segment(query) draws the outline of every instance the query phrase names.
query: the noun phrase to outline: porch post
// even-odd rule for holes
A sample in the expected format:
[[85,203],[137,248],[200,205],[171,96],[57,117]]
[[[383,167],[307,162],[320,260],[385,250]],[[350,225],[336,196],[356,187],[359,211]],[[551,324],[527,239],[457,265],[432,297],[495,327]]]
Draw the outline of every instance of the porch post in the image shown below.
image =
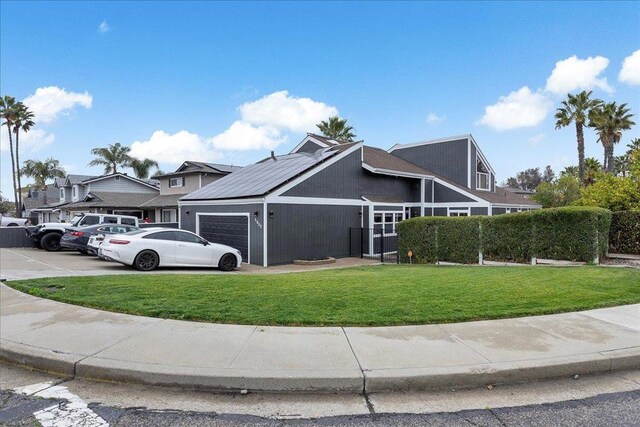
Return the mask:
[[421,191],[421,199],[420,197],[421,203],[420,216],[425,216],[425,178],[422,178],[420,187]]

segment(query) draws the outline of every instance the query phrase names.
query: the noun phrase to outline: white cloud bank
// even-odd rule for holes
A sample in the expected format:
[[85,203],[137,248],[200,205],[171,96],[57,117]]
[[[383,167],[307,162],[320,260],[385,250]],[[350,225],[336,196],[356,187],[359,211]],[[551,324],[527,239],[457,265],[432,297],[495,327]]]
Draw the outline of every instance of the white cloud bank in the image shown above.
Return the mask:
[[511,92],[509,95],[500,97],[497,103],[486,107],[484,115],[476,124],[480,124],[488,126],[497,131],[502,131],[526,127],[532,127],[537,125],[543,121],[553,105],[552,101],[547,98],[542,92],[532,92],[526,85],[517,91]]
[[608,83],[606,77],[599,77],[602,72],[606,69],[609,63],[609,59],[601,56],[589,57],[585,59],[581,59],[574,55],[564,60],[557,62],[553,71],[547,80],[545,89],[551,93],[564,95],[572,91],[591,90],[597,88],[609,93],[613,93],[613,89]]
[[34,121],[37,123],[50,123],[56,121],[60,115],[68,115],[74,108],[78,106],[89,109],[92,107],[92,97],[88,92],[80,93],[72,92],[56,86],[37,88],[34,94],[24,99],[23,102],[35,115]]
[[139,158],[150,158],[162,163],[175,164],[180,164],[185,161],[189,160],[198,161],[216,161],[221,159],[222,155],[212,150],[210,144],[204,139],[198,135],[184,130],[178,132],[174,134],[169,134],[162,130],[156,130],[147,141],[134,141],[131,145],[131,156]]
[[629,56],[624,59],[620,73],[618,78],[620,82],[626,83],[630,85],[640,85],[640,50],[637,50]]
[[223,158],[221,150],[236,151],[267,149],[272,150],[279,145],[288,142],[288,136],[282,133],[287,131],[298,132],[313,131],[317,123],[339,113],[335,107],[311,99],[292,96],[286,91],[278,91],[265,96],[257,100],[244,103],[237,108],[240,114],[240,119],[235,121],[225,130],[219,134],[208,138],[183,130],[172,135],[160,130],[154,132],[150,139],[143,141],[135,141],[131,146],[131,153],[134,157],[151,158],[162,163],[179,164],[186,160],[216,161]]

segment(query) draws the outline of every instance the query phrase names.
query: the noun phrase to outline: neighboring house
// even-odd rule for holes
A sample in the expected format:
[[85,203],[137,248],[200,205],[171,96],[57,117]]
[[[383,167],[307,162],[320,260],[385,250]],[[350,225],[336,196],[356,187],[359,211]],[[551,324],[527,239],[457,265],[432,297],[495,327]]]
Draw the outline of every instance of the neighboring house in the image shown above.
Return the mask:
[[511,192],[511,193],[519,195],[525,198],[529,198],[536,193],[535,191],[508,187],[504,187],[505,190]]
[[155,222],[162,222],[167,223],[178,222],[178,201],[181,197],[215,181],[242,168],[237,166],[207,163],[192,161],[186,161],[174,172],[154,177],[159,181],[160,189],[159,195],[141,205],[143,208],[154,211]]
[[181,228],[193,231],[214,242],[228,244],[241,250],[244,261],[265,266],[290,262],[295,259],[316,259],[329,256],[342,257],[350,255],[350,227],[383,230],[385,235],[394,235],[397,222],[415,216],[446,216],[491,215],[541,208],[538,204],[495,186],[495,172],[471,135],[462,136],[404,145],[396,145],[387,151],[366,146],[362,142],[342,143],[309,133],[289,154],[265,159],[231,174],[181,198],[179,202],[179,219]]
[[60,212],[60,220],[69,221],[75,213],[86,212],[115,214],[136,216],[141,219],[148,218],[153,222],[155,218],[155,211],[142,208],[140,206],[159,194],[159,182],[155,180],[143,180],[135,178],[123,173],[116,173],[102,176],[95,176],[69,175],[63,179],[57,180],[55,184],[59,191],[60,200],[57,208]]
[[23,198],[23,217],[29,218],[33,224],[44,222],[53,222],[58,220],[58,215],[50,208],[42,210],[38,209],[45,205],[49,206],[53,206],[59,203],[59,193],[54,182],[46,184],[46,190],[45,190],[31,186]]

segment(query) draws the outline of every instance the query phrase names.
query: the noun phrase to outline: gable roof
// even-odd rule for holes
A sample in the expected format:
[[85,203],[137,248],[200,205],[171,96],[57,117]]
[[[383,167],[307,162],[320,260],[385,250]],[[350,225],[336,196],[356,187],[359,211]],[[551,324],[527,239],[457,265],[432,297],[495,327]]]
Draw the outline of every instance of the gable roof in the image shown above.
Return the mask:
[[173,172],[157,175],[153,178],[167,178],[185,175],[193,173],[220,174],[225,175],[242,169],[242,166],[229,165],[221,164],[192,161],[185,161]]
[[134,193],[112,192],[92,192],[94,191],[88,193],[86,197],[81,202],[71,203],[66,205],[64,209],[100,207],[117,207],[122,208],[139,207],[148,201],[156,197],[156,195],[152,193]]
[[295,147],[291,150],[290,154],[296,153],[302,147],[308,142],[312,142],[320,148],[325,148],[355,143],[360,143],[364,140],[349,142],[350,141],[338,140],[332,139],[325,136],[319,135],[312,133],[307,133],[306,137]]
[[382,149],[368,146],[363,146],[363,163],[375,169],[416,175],[433,176],[433,173],[423,168],[389,153]]
[[156,181],[159,185],[159,181],[155,180],[143,180],[126,175],[128,174],[118,173],[113,174],[105,175],[97,177],[91,177],[88,179],[81,182],[82,184],[86,184],[112,178],[118,176],[146,186],[154,189],[158,190],[158,185],[155,185]]
[[303,152],[277,156],[275,161],[270,156],[257,163],[245,167],[239,170],[184,196],[179,200],[196,200],[219,199],[240,198],[265,195],[281,185],[309,170],[328,159],[354,145],[355,144],[342,144],[338,146],[318,150],[314,154]]
[[55,187],[64,187],[82,183],[83,181],[91,179],[97,176],[87,175],[68,174],[65,178],[55,178]]

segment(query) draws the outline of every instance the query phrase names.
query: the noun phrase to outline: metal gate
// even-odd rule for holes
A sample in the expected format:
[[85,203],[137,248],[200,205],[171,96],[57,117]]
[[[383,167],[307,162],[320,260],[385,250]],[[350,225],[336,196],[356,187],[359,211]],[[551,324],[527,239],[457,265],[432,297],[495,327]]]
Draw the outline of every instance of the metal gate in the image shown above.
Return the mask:
[[382,262],[390,262],[397,263],[398,238],[395,233],[383,233],[380,228],[370,229],[372,228],[350,228],[350,256],[364,258],[376,259]]

